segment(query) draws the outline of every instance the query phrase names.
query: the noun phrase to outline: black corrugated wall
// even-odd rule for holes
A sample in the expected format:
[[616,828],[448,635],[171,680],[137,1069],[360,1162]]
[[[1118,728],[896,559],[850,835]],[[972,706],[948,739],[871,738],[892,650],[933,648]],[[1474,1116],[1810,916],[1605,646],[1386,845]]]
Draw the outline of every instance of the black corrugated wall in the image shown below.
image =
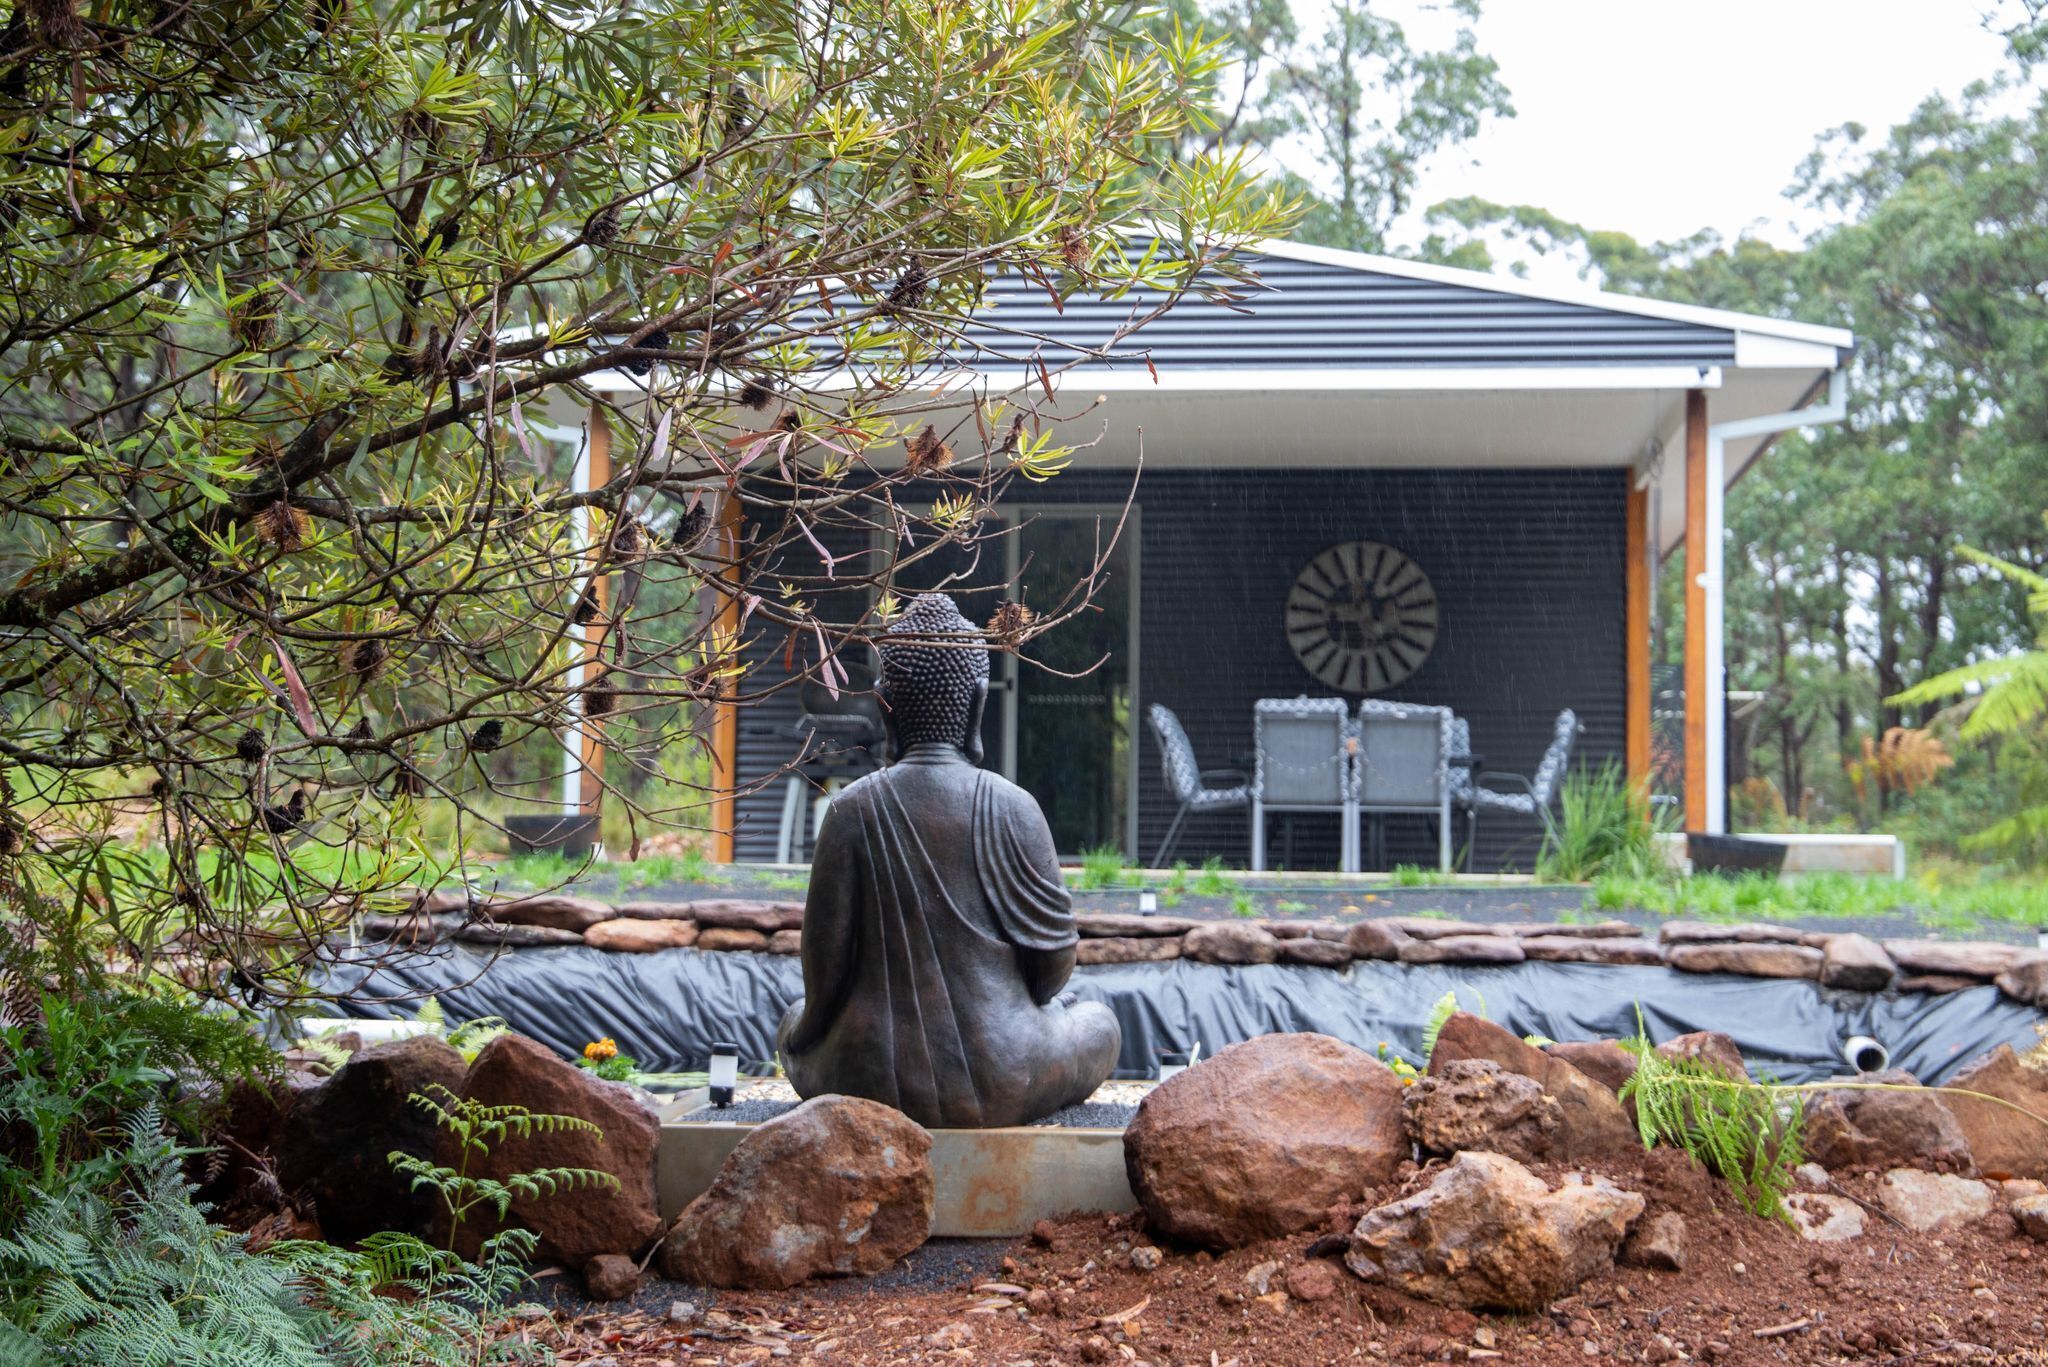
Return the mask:
[[[1474,745],[1491,767],[1532,774],[1562,707],[1576,708],[1586,731],[1575,754],[1584,759],[1621,758],[1624,738],[1624,474],[1622,470],[1252,471],[1147,472],[1141,483],[1139,706],[1160,701],[1178,712],[1205,767],[1225,766],[1251,747],[1251,705],[1257,698],[1326,692],[1294,659],[1280,627],[1282,603],[1301,566],[1331,543],[1362,539],[1380,540],[1408,552],[1431,578],[1440,601],[1440,634],[1429,660],[1385,697],[1450,706],[1471,721]],[[742,790],[760,785],[792,751],[776,731],[796,717],[795,698],[786,693],[741,715],[738,761]],[[736,851],[742,861],[774,858],[781,785],[772,782],[740,796]],[[1139,767],[1140,857],[1148,861],[1172,813],[1150,731],[1142,736]],[[1536,824],[1483,819],[1474,868],[1529,867],[1538,844]],[[1121,503],[1129,475],[1074,471],[1023,492],[1020,502]],[[1248,858],[1248,830],[1242,817],[1197,819],[1178,854],[1193,864],[1212,854],[1236,865]],[[1390,853],[1397,862],[1434,864],[1434,832],[1425,817],[1394,817],[1389,827]],[[1294,836],[1297,864],[1335,867],[1334,820],[1302,817]],[[781,643],[761,649],[749,692],[766,687],[779,669]],[[1268,850],[1277,867],[1285,846],[1282,819],[1275,817]]]

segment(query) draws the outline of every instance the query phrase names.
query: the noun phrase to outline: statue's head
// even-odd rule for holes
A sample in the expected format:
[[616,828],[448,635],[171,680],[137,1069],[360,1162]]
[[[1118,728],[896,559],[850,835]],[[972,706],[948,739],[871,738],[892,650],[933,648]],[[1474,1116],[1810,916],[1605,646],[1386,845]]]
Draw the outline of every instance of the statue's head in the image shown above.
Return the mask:
[[[978,765],[982,758],[981,727],[990,671],[987,651],[965,634],[976,630],[947,594],[929,593],[918,596],[889,628],[877,648],[882,662],[878,684],[892,756],[920,743],[939,742],[956,746]],[[960,644],[936,644],[929,641],[894,641],[889,638],[942,636],[963,633]]]

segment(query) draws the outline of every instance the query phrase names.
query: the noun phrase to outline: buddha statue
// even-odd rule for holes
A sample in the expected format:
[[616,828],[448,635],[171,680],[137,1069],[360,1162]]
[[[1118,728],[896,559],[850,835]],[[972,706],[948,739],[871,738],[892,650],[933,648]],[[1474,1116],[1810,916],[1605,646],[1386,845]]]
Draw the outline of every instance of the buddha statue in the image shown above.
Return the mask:
[[1076,926],[1047,823],[1036,801],[1017,785],[981,768],[980,728],[988,690],[988,654],[949,596],[920,595],[884,635],[878,684],[892,763],[839,791],[816,839],[802,936],[803,997],[789,1008],[777,1033],[782,1066],[800,1097],[837,1093],[882,1101],[929,1128],[1022,1125],[1086,1098],[1108,1077],[1118,1056],[1121,1032],[1111,1011],[1063,992],[1075,962]]

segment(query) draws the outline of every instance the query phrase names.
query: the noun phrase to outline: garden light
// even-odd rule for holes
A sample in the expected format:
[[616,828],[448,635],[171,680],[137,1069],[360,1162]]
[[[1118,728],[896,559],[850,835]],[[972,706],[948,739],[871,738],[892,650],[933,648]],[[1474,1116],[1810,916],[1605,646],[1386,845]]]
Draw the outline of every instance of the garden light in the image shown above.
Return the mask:
[[709,1068],[709,1097],[714,1106],[724,1108],[730,1105],[734,1098],[737,1079],[737,1045],[726,1042],[716,1042],[712,1046]]
[[1162,1083],[1185,1071],[1189,1065],[1189,1055],[1184,1051],[1159,1050],[1158,1081]]

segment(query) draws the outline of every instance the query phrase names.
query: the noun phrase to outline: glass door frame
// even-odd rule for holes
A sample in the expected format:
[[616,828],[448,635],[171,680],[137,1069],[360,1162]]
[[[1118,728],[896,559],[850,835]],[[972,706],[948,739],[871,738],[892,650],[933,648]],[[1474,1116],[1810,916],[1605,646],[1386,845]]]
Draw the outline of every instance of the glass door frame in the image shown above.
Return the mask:
[[[1124,806],[1123,837],[1127,859],[1139,862],[1139,799],[1141,780],[1140,746],[1143,728],[1141,698],[1141,594],[1142,508],[1134,501],[1127,510],[1124,504],[1037,502],[996,503],[986,519],[1003,522],[1003,583],[1014,584],[1022,568],[1020,525],[1026,521],[1054,518],[1095,519],[1112,529],[1120,518],[1125,521],[1118,547],[1126,558],[1124,591],[1128,594],[1126,678],[1130,701],[1127,735],[1129,761]],[[994,652],[998,667],[991,671],[991,700],[998,708],[1000,752],[991,768],[1014,783],[1017,767],[1019,689],[1017,683],[1022,661],[1013,652]],[[873,535],[874,548],[885,554],[892,569],[895,561],[895,537],[879,527]]]

